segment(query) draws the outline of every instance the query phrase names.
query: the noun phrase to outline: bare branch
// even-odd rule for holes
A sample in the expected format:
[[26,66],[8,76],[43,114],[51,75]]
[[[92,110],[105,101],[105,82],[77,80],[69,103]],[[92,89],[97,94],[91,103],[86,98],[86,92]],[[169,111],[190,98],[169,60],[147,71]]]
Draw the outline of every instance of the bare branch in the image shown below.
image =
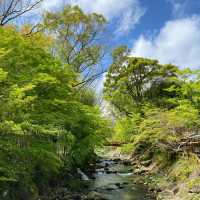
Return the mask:
[[94,74],[88,78],[84,80],[82,80],[82,81],[78,83],[73,85],[73,87],[84,86],[94,81],[108,71],[106,70],[99,73],[95,74]]
[[43,0],[39,0],[35,1],[31,0],[0,0],[0,26],[3,26],[14,20],[19,17],[29,12],[37,7]]

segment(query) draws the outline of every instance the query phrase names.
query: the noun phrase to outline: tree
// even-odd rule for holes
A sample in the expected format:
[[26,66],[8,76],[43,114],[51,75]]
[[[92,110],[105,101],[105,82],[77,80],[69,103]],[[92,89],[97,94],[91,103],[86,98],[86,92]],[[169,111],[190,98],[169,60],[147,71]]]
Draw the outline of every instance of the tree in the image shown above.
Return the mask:
[[101,34],[104,32],[106,22],[105,18],[101,15],[93,13],[91,14],[86,14],[77,6],[66,6],[63,11],[54,13],[50,12],[47,12],[44,19],[44,24],[50,32],[56,37],[56,41],[55,50],[57,55],[66,63],[72,66],[75,72],[81,74],[82,78],[77,85],[87,84],[93,81],[104,72],[104,71],[100,65],[102,59],[104,55],[104,45],[100,42],[99,42]]
[[95,147],[101,145],[108,127],[106,120],[102,118],[98,107],[95,103],[93,92],[89,88],[85,88],[80,93],[76,93],[75,89],[72,85],[77,83],[78,75],[71,66],[54,57],[48,50],[48,37],[42,33],[35,34],[28,37],[24,36],[13,27],[0,27],[0,101],[1,105],[0,112],[0,198],[5,199],[3,195],[6,195],[6,199],[32,199],[32,193],[42,192],[55,177],[60,173],[63,168],[71,170],[84,165],[93,157]]
[[169,98],[175,94],[165,91],[171,84],[175,82],[177,76],[178,68],[172,65],[162,65],[156,60],[134,57],[130,56],[126,47],[120,47],[113,51],[113,62],[109,69],[106,80],[105,85],[105,94],[108,100],[116,107],[120,110],[125,113],[130,113],[130,107],[134,108],[139,109],[145,101],[150,101],[154,103],[158,103],[158,97],[162,97],[164,96]]
[[23,15],[28,12],[29,12],[37,7],[43,0],[7,0],[0,0],[0,26],[3,26],[9,23],[19,17]]

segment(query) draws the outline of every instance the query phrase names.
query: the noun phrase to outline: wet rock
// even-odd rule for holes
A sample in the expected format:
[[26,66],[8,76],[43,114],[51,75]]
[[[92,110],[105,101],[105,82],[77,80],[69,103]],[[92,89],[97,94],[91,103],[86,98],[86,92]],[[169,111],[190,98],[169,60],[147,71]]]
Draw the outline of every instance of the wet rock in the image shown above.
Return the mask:
[[119,183],[116,183],[115,186],[116,186],[120,189],[123,189],[124,188],[123,184]]
[[121,162],[121,159],[119,158],[115,158],[113,159],[112,160],[112,161],[117,162]]
[[115,185],[119,187],[121,184],[122,183],[116,183]]
[[126,166],[131,166],[131,161],[129,160],[123,160],[123,162],[122,163]]
[[95,191],[91,191],[93,192],[90,192],[87,196],[85,200],[106,200],[108,199],[104,198],[102,194]]
[[111,185],[107,187],[104,188],[104,190],[111,191],[116,190],[120,189],[118,188],[122,186],[121,185],[120,183],[116,183],[118,184]]
[[105,167],[109,167],[109,164],[107,163],[105,163]]
[[117,190],[115,188],[109,187],[107,188],[105,188],[105,190],[110,191]]

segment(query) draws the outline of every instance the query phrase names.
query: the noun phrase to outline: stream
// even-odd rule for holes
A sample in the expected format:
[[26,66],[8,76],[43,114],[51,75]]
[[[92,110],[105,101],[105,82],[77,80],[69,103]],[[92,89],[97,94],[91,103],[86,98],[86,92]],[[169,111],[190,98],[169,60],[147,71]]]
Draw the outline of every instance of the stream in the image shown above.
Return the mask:
[[93,179],[88,182],[90,182],[89,187],[89,191],[93,191],[89,193],[88,199],[107,200],[154,200],[154,199],[149,193],[147,189],[141,184],[135,183],[136,175],[134,175],[132,166],[125,164],[120,160],[113,160],[101,159],[97,164],[95,168],[95,172],[93,175]]
[[141,177],[134,174],[133,166],[130,165],[130,163],[127,163],[122,160],[115,158],[101,158],[96,164],[92,164],[84,173],[81,169],[77,169],[77,173],[79,176],[70,179],[66,179],[66,185],[60,188],[56,188],[55,190],[50,192],[45,198],[40,198],[43,200],[155,200],[147,189],[147,187],[140,183]]

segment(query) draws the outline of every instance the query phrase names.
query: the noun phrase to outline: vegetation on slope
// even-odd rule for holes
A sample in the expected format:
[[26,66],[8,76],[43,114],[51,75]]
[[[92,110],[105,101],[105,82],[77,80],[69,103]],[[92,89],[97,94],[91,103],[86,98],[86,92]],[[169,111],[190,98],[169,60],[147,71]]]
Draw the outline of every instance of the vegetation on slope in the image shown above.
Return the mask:
[[[155,175],[151,180],[156,178],[162,171],[166,177],[166,183],[174,185],[178,182],[180,184],[184,180],[190,181],[189,177],[194,174],[199,162],[198,157],[200,154],[199,148],[200,142],[199,127],[200,129],[200,70],[193,71],[189,69],[182,70],[177,67],[170,64],[166,65],[160,64],[158,61],[149,59],[132,57],[126,47],[120,47],[113,51],[113,63],[108,72],[104,92],[105,97],[114,110],[116,119],[114,140],[123,143],[122,151],[126,153],[132,154],[134,158],[149,166],[152,163],[150,168]],[[192,162],[188,157],[195,158],[196,162]],[[148,169],[140,167],[143,171]],[[194,183],[196,177],[192,177]],[[159,185],[164,178],[160,180]]]

